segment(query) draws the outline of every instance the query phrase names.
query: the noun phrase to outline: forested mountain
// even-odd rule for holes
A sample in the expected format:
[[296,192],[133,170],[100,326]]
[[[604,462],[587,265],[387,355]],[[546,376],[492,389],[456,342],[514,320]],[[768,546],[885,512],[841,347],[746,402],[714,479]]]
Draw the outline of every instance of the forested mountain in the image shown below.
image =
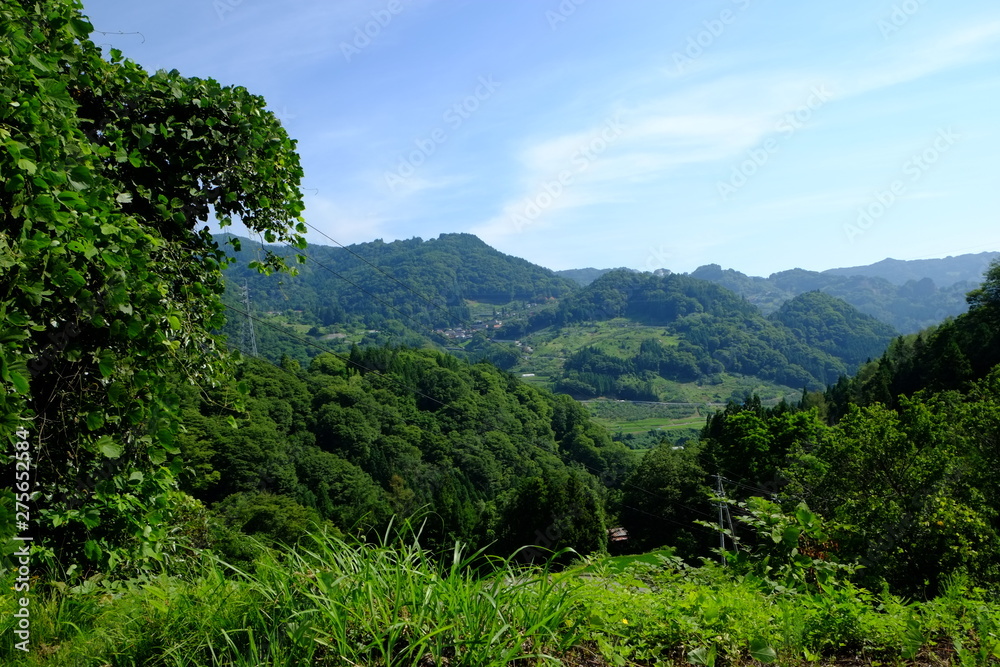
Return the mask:
[[963,571],[978,582],[995,582],[1000,572],[1000,498],[995,481],[1000,428],[1000,264],[991,265],[982,288],[969,293],[970,312],[921,333],[897,338],[881,357],[863,366],[853,378],[843,378],[824,393],[807,394],[798,409],[785,405],[765,410],[757,400],[733,405],[711,418],[702,433],[703,468],[721,472],[745,489],[774,494],[789,504],[801,502],[848,527],[835,550],[853,555],[866,567],[863,576],[869,582],[885,581],[896,590],[918,595],[940,583],[944,572]]
[[754,376],[791,387],[821,387],[854,370],[869,357],[879,355],[896,332],[838,299],[819,294],[802,296],[768,319],[752,304],[719,285],[682,274],[657,275],[619,270],[604,274],[585,289],[526,320],[505,326],[505,335],[522,335],[548,326],[558,330],[622,317],[651,329],[635,350],[592,346],[579,349],[565,359],[564,374],[557,387],[576,396],[608,395],[637,400],[657,400],[654,384],[657,377],[677,382],[709,381],[720,373]]
[[[804,292],[819,290],[844,300],[862,312],[891,325],[901,333],[913,333],[965,311],[965,293],[977,286],[979,277],[937,284],[930,276],[895,283],[881,275],[903,276],[916,269],[907,261],[904,268],[892,263],[893,271],[885,271],[878,264],[866,274],[870,267],[860,267],[819,272],[794,269],[775,273],[767,278],[749,276],[731,269],[723,270],[717,263],[700,267],[689,275],[722,285],[742,296],[768,314],[776,310],[785,302]],[[950,264],[922,264],[918,267],[943,276]],[[965,270],[981,261],[977,259],[962,265],[966,267],[960,275],[967,276]],[[922,260],[922,262],[946,262],[946,260]]]
[[[572,282],[525,260],[498,252],[471,234],[442,234],[436,239],[423,240],[419,238],[385,243],[380,240],[353,245],[346,248],[311,244],[306,252],[308,260],[299,267],[298,277],[285,277],[279,284],[248,268],[260,244],[243,238],[237,262],[226,271],[228,283],[236,289],[247,280],[257,309],[265,311],[303,310],[314,314],[321,326],[353,319],[374,328],[389,319],[436,328],[453,326],[470,318],[465,300],[501,305],[516,301],[543,301],[568,295],[576,288]],[[289,256],[295,254],[291,248],[271,247],[275,254]]]
[[863,363],[881,355],[890,341],[898,334],[892,327],[860,311],[844,301],[820,291],[804,293],[786,302],[767,318],[794,332],[798,339],[843,361],[852,373]]
[[[438,239],[363,243],[347,247],[311,246],[297,276],[270,280],[249,267],[263,248],[285,258],[294,255],[290,247],[266,246],[243,238],[236,262],[226,270],[228,306],[241,309],[243,283],[248,285],[256,315],[285,314],[284,324],[295,324],[299,335],[311,330],[313,337],[336,336],[343,352],[351,342],[366,345],[400,344],[466,350],[475,358],[491,358],[505,368],[515,366],[520,351],[487,343],[491,337],[513,340],[551,325],[624,316],[651,326],[664,304],[656,294],[647,295],[652,302],[645,305],[631,296],[627,314],[604,295],[601,281],[610,273],[639,273],[628,269],[554,272],[497,251],[469,234],[442,234]],[[802,293],[819,291],[834,296],[903,333],[914,332],[965,311],[964,294],[976,284],[962,281],[989,253],[913,263],[889,260],[867,267],[817,272],[792,269],[760,279],[714,265],[702,266],[687,277],[719,284],[746,300],[728,299],[726,309],[752,307],[769,316]],[[810,370],[785,377],[824,382],[882,351],[877,348],[889,329],[883,329],[869,342],[850,351],[822,348],[835,358],[847,360],[845,368],[816,359],[794,364]],[[288,353],[304,361],[320,351],[267,328],[258,328],[261,350],[272,361]],[[928,270],[951,281],[941,288],[929,277],[897,284],[878,276],[838,275],[840,271],[905,276]],[[225,331],[233,342],[241,338],[239,318],[234,311]],[[813,330],[810,345],[819,341],[818,336],[837,332]],[[803,351],[790,352],[801,362]],[[767,375],[778,382],[779,371]]]
[[995,263],[990,269],[982,286],[969,294],[970,310],[964,314],[914,335],[901,337],[893,341],[883,355],[862,367],[855,376],[842,378],[827,391],[828,408],[835,414],[845,413],[851,405],[868,405],[878,402],[893,407],[900,405],[901,397],[910,396],[920,391],[951,391],[964,389],[970,382],[982,379],[1000,362],[1000,269]]

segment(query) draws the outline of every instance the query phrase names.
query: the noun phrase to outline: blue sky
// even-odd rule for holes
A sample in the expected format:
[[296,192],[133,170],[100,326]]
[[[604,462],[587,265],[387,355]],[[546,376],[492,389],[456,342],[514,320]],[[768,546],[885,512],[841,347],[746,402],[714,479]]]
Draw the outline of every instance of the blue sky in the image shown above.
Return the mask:
[[[815,270],[872,263],[886,257],[916,259],[1000,249],[1000,7],[994,1],[886,0],[799,3],[758,0],[679,1],[537,0],[142,0],[84,0],[98,43],[118,48],[150,70],[163,68],[243,86],[265,97],[298,145],[303,163],[307,221],[343,244],[469,231],[500,250],[554,269],[624,266],[687,272],[710,262],[757,276],[795,267]],[[317,234],[309,242],[330,243]]]

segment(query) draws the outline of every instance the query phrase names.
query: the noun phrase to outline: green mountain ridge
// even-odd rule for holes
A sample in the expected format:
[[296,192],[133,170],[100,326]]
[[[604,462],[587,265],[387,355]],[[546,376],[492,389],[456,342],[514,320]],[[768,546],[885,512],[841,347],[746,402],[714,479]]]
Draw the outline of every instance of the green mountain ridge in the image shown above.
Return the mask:
[[[870,265],[829,269],[822,272],[792,269],[775,273],[766,278],[744,274],[734,269],[724,269],[716,263],[699,267],[688,275],[720,284],[745,297],[768,315],[786,301],[804,292],[820,290],[836,296],[904,333],[913,333],[966,311],[965,294],[976,287],[991,260],[1000,255],[996,252],[984,252],[935,259],[907,260],[885,259]],[[587,268],[555,272],[584,287],[611,270]]]
[[[347,352],[352,344],[426,346],[448,350],[473,360],[486,359],[580,398],[598,396],[655,401],[673,397],[691,401],[722,402],[761,382],[772,385],[767,391],[778,396],[830,384],[883,352],[896,331],[831,295],[818,292],[793,297],[767,317],[754,303],[714,281],[664,271],[653,274],[620,269],[606,273],[582,289],[551,271],[496,251],[472,235],[446,234],[436,239],[369,243],[343,248],[311,246],[298,276],[271,282],[249,269],[245,258],[226,271],[230,285],[249,285],[256,313],[273,317],[279,326],[305,339],[305,343],[258,326],[261,352],[276,362],[285,353],[304,362],[323,348]],[[628,323],[630,340],[624,352],[572,328],[582,326],[605,328],[618,319]],[[241,339],[233,317],[227,331],[233,340]],[[244,240],[241,255],[254,255],[254,243]],[[229,289],[229,304],[238,306],[239,290]],[[275,253],[290,256],[292,250],[271,249]],[[572,341],[550,343],[555,335]]]
[[[285,277],[279,286],[248,268],[242,256],[252,254],[260,243],[243,239],[239,262],[226,272],[231,282],[239,284],[246,279],[254,293],[254,301],[262,310],[313,309],[326,324],[346,311],[352,315],[392,317],[401,316],[392,307],[428,325],[447,326],[471,317],[463,301],[468,300],[500,305],[515,301],[538,301],[565,296],[576,289],[572,282],[526,260],[501,253],[470,234],[442,234],[438,238],[426,240],[418,238],[387,243],[380,240],[343,247],[310,245],[305,252],[311,261],[299,266],[298,277]],[[277,255],[293,257],[293,249],[269,246]]]
[[721,374],[754,377],[791,388],[822,387],[857,369],[865,361],[880,354],[897,333],[890,327],[860,312],[842,300],[818,292],[799,296],[770,317],[764,317],[754,305],[715,283],[679,274],[656,275],[620,270],[607,273],[586,288],[529,320],[518,330],[516,322],[503,330],[525,335],[524,343],[534,348],[542,342],[614,320],[646,327],[629,345],[614,339],[593,346],[583,343],[563,347],[564,361],[556,388],[584,399],[599,395],[636,400],[660,400],[659,379],[677,383],[719,384]]

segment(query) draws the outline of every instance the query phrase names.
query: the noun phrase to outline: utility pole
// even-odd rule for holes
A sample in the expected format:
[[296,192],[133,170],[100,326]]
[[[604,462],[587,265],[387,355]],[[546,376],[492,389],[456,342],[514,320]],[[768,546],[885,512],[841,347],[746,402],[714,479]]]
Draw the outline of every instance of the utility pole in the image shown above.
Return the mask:
[[720,561],[724,566],[725,562],[725,536],[723,524],[723,516],[724,508],[722,480],[721,474],[716,473],[716,488],[718,500],[718,518],[720,549]]
[[258,357],[257,345],[253,323],[249,288],[248,283],[245,278],[243,288],[243,303],[246,314],[246,319],[243,326],[242,335],[242,346],[243,353],[249,356]]
[[730,538],[735,552],[739,551],[738,543],[731,515],[729,503],[725,503],[725,513],[729,530]]

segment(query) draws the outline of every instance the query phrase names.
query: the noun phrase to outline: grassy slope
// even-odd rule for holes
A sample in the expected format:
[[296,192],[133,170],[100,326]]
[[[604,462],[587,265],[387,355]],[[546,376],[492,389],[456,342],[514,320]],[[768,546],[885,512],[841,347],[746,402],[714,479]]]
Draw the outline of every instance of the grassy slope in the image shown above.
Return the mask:
[[600,560],[558,574],[520,567],[516,561],[493,562],[496,570],[477,576],[460,550],[433,561],[412,542],[361,547],[333,538],[320,538],[296,551],[263,551],[253,574],[240,574],[205,556],[183,577],[161,575],[111,587],[89,584],[72,593],[33,594],[31,649],[26,655],[12,648],[12,596],[0,598],[0,629],[6,640],[0,648],[1,664],[77,666],[92,665],[192,666],[199,665],[503,665],[562,664],[590,666],[672,664],[754,664],[754,659],[782,664],[927,664],[932,653],[946,664],[993,664],[1000,656],[1000,606],[954,579],[940,598],[927,602],[906,602],[843,584],[822,593],[778,592],[754,577],[735,577],[711,563],[691,569],[670,558],[668,553]]

